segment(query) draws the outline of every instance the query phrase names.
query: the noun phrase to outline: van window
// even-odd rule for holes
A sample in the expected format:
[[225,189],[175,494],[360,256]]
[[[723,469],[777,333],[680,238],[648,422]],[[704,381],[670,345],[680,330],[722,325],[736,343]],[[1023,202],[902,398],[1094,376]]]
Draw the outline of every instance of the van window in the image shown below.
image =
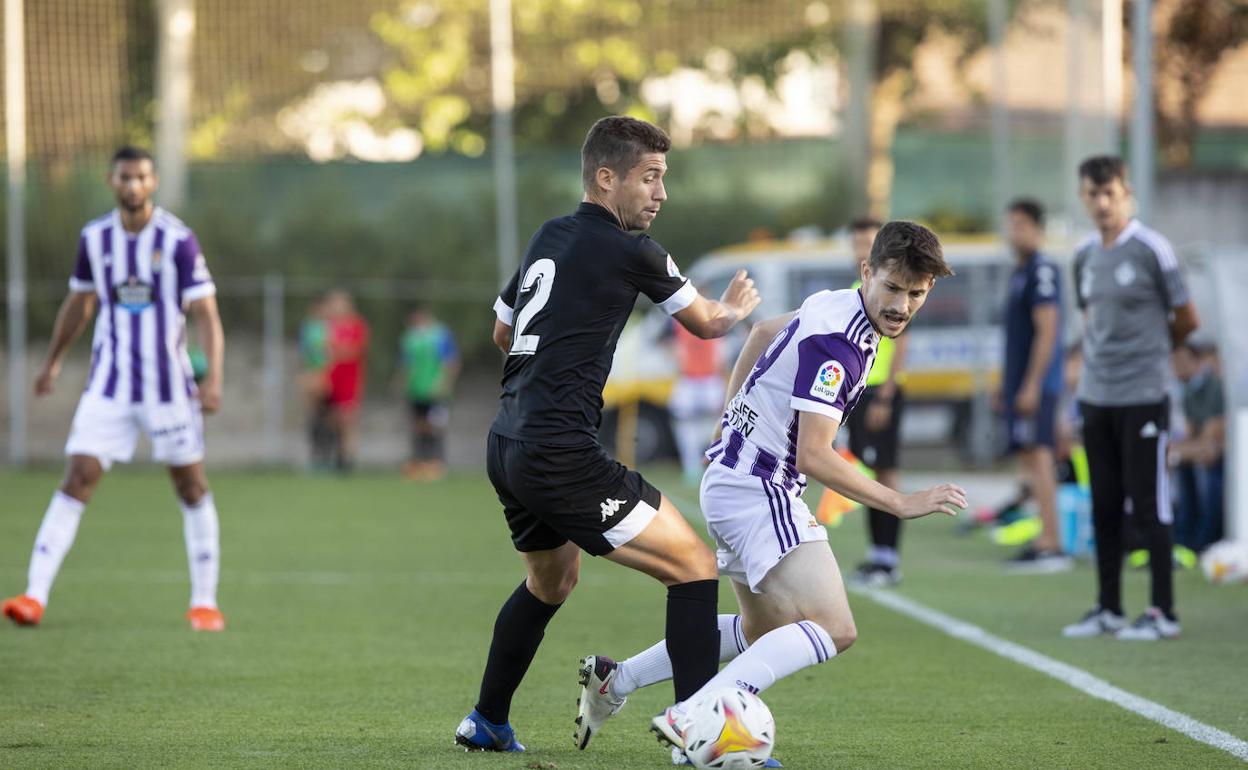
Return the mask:
[[955,275],[939,279],[922,309],[911,323],[914,328],[945,328],[971,325],[975,317],[972,311],[972,302],[986,302],[984,322],[991,325],[1002,324],[1008,271],[1002,264],[978,264],[960,267],[954,263]]
[[856,271],[847,266],[839,267],[797,267],[791,271],[789,281],[788,307],[796,309],[809,296],[823,290],[837,290],[849,288],[858,277]]

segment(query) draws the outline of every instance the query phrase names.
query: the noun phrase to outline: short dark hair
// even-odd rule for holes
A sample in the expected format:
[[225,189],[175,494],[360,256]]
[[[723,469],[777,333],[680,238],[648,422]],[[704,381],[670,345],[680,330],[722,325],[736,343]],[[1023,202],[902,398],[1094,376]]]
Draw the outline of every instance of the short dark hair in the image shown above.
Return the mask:
[[1006,210],[1012,213],[1017,212],[1023,214],[1033,221],[1035,225],[1041,228],[1045,227],[1045,211],[1043,205],[1035,199],[1029,198],[1017,198],[1010,202]]
[[135,161],[146,160],[154,162],[152,155],[146,149],[131,145],[124,145],[117,149],[112,158],[111,165],[124,161]]
[[882,222],[873,216],[863,215],[851,219],[848,226],[851,232],[858,232],[868,230],[877,230],[882,226]]
[[596,121],[587,134],[581,153],[582,161],[582,178],[584,189],[589,192],[594,189],[596,173],[599,168],[606,167],[623,176],[639,162],[641,156],[647,152],[666,153],[670,150],[671,140],[663,130],[645,121],[625,116],[607,116]]
[[876,271],[895,264],[906,273],[913,275],[926,275],[937,278],[953,275],[953,271],[944,260],[943,249],[935,233],[923,226],[913,222],[898,220],[883,224],[874,240],[868,262],[872,270]]
[[1127,172],[1125,164],[1121,157],[1112,155],[1097,155],[1085,159],[1079,166],[1079,180],[1086,178],[1096,185],[1107,184],[1116,178],[1126,183],[1127,179]]

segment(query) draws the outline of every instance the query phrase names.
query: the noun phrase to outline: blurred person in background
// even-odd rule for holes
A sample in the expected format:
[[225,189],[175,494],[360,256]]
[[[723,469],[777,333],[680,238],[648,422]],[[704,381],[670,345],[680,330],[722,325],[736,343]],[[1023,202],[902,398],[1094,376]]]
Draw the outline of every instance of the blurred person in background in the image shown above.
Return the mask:
[[700,484],[703,468],[703,452],[709,444],[724,403],[724,342],[722,338],[702,339],[686,329],[679,322],[674,322],[674,348],[678,371],[678,376],[669,401],[669,409],[685,482],[694,485]]
[[[132,460],[140,434],[150,440],[153,460],[168,467],[181,510],[191,584],[190,608],[186,616],[194,631],[223,631],[226,623],[216,603],[220,554],[218,515],[204,469],[203,413],[213,414],[221,406],[224,336],[216,301],[216,288],[195,235],[183,222],[151,200],[159,182],[150,153],[128,145],[115,152],[107,179],[118,207],[82,227],[68,293],[58,311],[47,356],[35,384],[36,397],[52,394],[66,354],[98,307],[88,379],[73,419],[65,449],[68,461],[63,482],[52,497],[35,539],[25,593],[4,601],[1,612],[19,625],[39,625],[58,571],[74,541],[84,511],[103,475],[114,463]],[[206,375],[196,386],[185,342],[187,319],[192,317],[206,361]]]
[[[1178,481],[1180,505],[1176,515],[1175,530],[1176,552],[1180,547],[1198,553],[1221,539],[1223,523],[1224,458],[1226,426],[1223,387],[1218,367],[1216,348],[1190,339],[1175,349],[1172,357],[1175,372],[1181,384],[1181,406],[1187,429],[1185,437],[1171,446],[1169,456]],[[1188,563],[1195,564],[1195,558],[1187,558]]]
[[301,323],[299,331],[299,345],[302,368],[300,376],[300,387],[307,410],[312,469],[324,471],[332,467],[337,438],[331,424],[327,374],[328,354],[328,323],[326,317],[326,301],[324,297],[318,297],[309,308],[308,314]]
[[349,473],[354,465],[359,413],[364,391],[367,355],[369,343],[369,329],[367,323],[357,312],[350,294],[342,289],[330,291],[325,300],[325,311],[327,322],[327,372],[329,420],[336,436],[335,457],[335,469],[342,473]]
[[[875,480],[889,489],[899,489],[899,471],[900,427],[904,402],[902,387],[908,337],[904,332],[895,338],[882,336],[857,409],[846,414],[850,451],[874,473]],[[876,587],[896,585],[901,578],[899,550],[901,519],[886,511],[869,507],[867,515],[869,546],[866,561],[858,566],[849,579],[852,583]],[[859,217],[849,223],[856,271],[859,275],[870,257],[872,246],[881,223],[872,217]],[[853,283],[853,289],[861,288],[862,280]]]
[[1063,387],[1061,279],[1057,265],[1040,251],[1044,237],[1044,209],[1032,199],[1017,199],[1007,207],[1008,239],[1017,264],[1010,280],[1005,311],[1005,344],[1002,388],[993,397],[994,407],[1005,419],[1009,452],[1018,454],[1025,483],[1038,507],[1041,529],[1038,536],[1006,564],[1010,570],[1043,573],[1070,570],[1074,563],[1062,551],[1057,519],[1057,477],[1054,458],[1057,439],[1057,415]]
[[448,405],[460,367],[459,355],[450,330],[425,307],[417,306],[409,315],[407,327],[400,341],[400,365],[405,387],[405,394],[411,415],[411,457],[404,469],[405,477],[416,480],[433,480],[443,477],[446,471],[445,436],[449,414]]
[[[1073,266],[1076,300],[1084,315],[1083,370],[1077,392],[1089,465],[1099,589],[1095,606],[1062,631],[1068,639],[1113,634],[1120,639],[1146,641],[1177,638],[1181,630],[1174,603],[1170,525],[1172,518],[1165,465],[1169,411],[1167,392],[1171,350],[1200,325],[1176,256],[1168,240],[1132,217],[1133,201],[1125,164],[1117,156],[1094,156],[1079,166],[1080,196],[1098,231],[1077,247]],[[1128,626],[1123,612],[1121,578],[1124,556],[1124,533],[1128,502],[1133,522],[1146,539],[1151,577],[1151,607]]]

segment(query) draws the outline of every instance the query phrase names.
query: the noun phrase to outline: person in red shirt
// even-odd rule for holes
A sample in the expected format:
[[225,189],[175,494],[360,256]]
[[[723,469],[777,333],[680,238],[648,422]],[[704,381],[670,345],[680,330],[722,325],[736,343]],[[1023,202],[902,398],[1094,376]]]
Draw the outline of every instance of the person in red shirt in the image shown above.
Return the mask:
[[704,465],[703,453],[709,446],[716,422],[724,408],[723,339],[701,339],[676,322],[674,328],[674,345],[679,375],[669,401],[673,430],[681,460],[683,475],[687,483],[694,485],[700,484]]
[[366,361],[369,341],[369,329],[365,320],[357,313],[351,296],[344,290],[334,290],[326,297],[328,361],[327,377],[330,418],[336,430],[338,442],[337,469],[346,473],[353,465],[359,409],[364,390]]

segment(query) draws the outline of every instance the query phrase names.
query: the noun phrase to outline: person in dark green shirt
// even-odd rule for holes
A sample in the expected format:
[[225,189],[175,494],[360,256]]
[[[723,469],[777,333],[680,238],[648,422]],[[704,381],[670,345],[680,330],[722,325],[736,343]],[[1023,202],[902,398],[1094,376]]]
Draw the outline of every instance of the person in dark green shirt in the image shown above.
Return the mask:
[[325,315],[325,299],[318,296],[299,328],[299,345],[302,368],[300,382],[308,412],[308,426],[312,466],[316,470],[329,470],[333,465],[337,437],[329,419],[330,407],[327,398],[326,370],[328,362],[328,325]]
[[411,457],[404,470],[407,477],[425,480],[439,478],[446,473],[445,434],[448,417],[447,405],[459,370],[459,357],[453,338],[448,328],[437,320],[426,308],[418,307],[410,313],[407,328],[400,340],[400,358],[405,394],[410,408],[412,420]]

